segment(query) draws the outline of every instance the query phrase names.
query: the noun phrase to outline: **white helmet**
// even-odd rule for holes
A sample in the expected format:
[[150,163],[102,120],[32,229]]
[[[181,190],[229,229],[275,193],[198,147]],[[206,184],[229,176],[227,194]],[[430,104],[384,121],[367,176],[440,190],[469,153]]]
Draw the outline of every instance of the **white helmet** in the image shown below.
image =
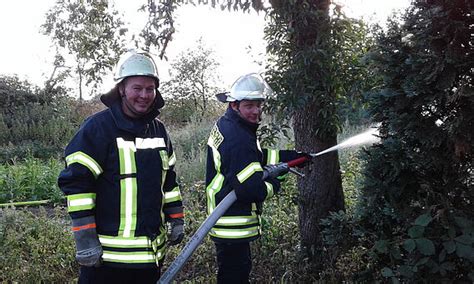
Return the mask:
[[105,94],[100,97],[101,101],[108,106],[112,105],[114,101],[120,98],[119,89],[118,91],[119,85],[125,78],[133,76],[146,76],[154,78],[156,82],[155,86],[157,95],[155,99],[155,107],[160,108],[164,106],[164,101],[159,91],[158,92],[159,80],[158,73],[156,65],[151,55],[142,51],[136,51],[129,51],[122,55],[115,68],[114,78],[115,82],[115,87]]
[[124,79],[131,76],[146,76],[155,78],[157,82],[157,86],[158,88],[159,78],[157,68],[155,63],[152,57],[148,53],[141,51],[130,51],[122,55],[116,66],[115,70],[114,79],[116,84],[120,83]]
[[272,89],[270,87],[260,75],[256,73],[249,73],[251,74],[244,75],[238,78],[233,84],[230,91],[225,93],[220,93],[216,95],[217,99],[222,102],[230,102],[246,100],[263,100],[272,93]]

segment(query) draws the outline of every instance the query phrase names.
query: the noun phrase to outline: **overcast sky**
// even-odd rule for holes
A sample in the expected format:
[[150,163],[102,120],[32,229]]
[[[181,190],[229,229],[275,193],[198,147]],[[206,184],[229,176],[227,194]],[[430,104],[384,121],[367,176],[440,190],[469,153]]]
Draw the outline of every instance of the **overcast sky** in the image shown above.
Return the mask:
[[[204,43],[215,50],[217,59],[221,66],[220,73],[225,85],[230,85],[239,75],[253,71],[258,71],[259,67],[254,61],[263,59],[265,44],[263,40],[263,31],[264,23],[263,14],[250,13],[228,12],[201,6],[196,7],[186,6],[178,10],[176,22],[177,26],[177,31],[167,50],[167,54],[171,62],[181,52],[189,48],[193,48],[197,40],[202,36]],[[44,21],[47,10],[54,5],[55,0],[41,0],[39,1],[30,1],[26,4],[22,1],[3,1],[0,11],[0,33],[1,37],[0,52],[0,74],[17,74],[20,78],[29,80],[41,86],[52,70],[50,40],[39,33],[39,28]],[[346,6],[345,10],[349,16],[362,17],[373,22],[387,18],[394,9],[406,8],[411,0],[336,0]],[[139,26],[135,7],[140,6],[134,3],[145,1],[134,1],[116,0],[116,7],[125,13],[125,20]],[[166,80],[166,63],[160,63],[159,70]],[[251,46],[251,54],[247,53]]]

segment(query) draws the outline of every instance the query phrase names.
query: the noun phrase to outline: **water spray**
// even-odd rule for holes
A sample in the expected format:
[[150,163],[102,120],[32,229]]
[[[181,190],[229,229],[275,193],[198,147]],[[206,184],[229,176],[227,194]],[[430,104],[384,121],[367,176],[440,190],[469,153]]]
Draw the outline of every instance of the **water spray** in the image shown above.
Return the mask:
[[[208,233],[218,220],[237,199],[236,195],[233,189],[217,206],[201,225],[190,239],[176,259],[172,262],[165,273],[160,278],[157,283],[170,283],[181,269],[185,263],[200,244]],[[370,128],[370,129],[362,133],[349,138],[338,144],[330,148],[314,154],[309,154],[310,157],[302,157],[285,163],[281,163],[274,165],[264,166],[263,180],[269,177],[276,177],[284,174],[288,172],[292,172],[302,176],[303,175],[295,171],[293,167],[300,165],[318,156],[337,150],[366,144],[379,142],[378,128]]]
[[[351,137],[334,146],[314,154],[308,154],[312,158],[307,157],[303,157],[290,161],[286,163],[281,163],[277,165],[281,167],[280,171],[286,168],[286,170],[300,176],[305,176],[300,173],[293,169],[293,168],[306,162],[318,156],[341,149],[353,147],[361,145],[372,144],[376,143],[380,141],[378,126],[369,129],[357,135]],[[278,172],[273,174],[268,174],[271,176],[278,175]]]
[[312,157],[314,157],[322,155],[326,153],[355,146],[367,144],[373,144],[379,142],[380,140],[378,128],[370,128],[364,132],[349,138],[338,144],[332,147],[315,154],[311,154]]

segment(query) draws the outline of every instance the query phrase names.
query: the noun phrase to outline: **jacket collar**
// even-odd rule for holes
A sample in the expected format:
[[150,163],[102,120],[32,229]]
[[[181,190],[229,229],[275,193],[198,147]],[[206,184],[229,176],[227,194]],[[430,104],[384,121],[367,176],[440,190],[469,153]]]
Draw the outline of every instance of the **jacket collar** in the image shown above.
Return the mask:
[[240,116],[237,111],[234,110],[229,106],[226,111],[225,116],[227,118],[240,124],[245,128],[249,130],[253,133],[256,133],[259,126],[259,124],[249,122],[240,117]]
[[158,108],[152,108],[151,112],[140,118],[131,118],[126,115],[125,114],[122,109],[121,100],[119,99],[112,103],[109,107],[116,125],[120,129],[132,133],[136,135],[140,135],[144,134],[149,124],[158,116],[159,112]]

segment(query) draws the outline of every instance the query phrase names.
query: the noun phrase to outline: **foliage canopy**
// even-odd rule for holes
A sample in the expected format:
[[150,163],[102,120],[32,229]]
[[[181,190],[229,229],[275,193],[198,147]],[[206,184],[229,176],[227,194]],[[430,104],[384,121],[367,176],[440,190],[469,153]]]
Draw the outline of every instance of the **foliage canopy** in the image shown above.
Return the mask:
[[333,220],[350,228],[338,247],[365,248],[366,267],[360,267],[352,271],[352,278],[370,280],[387,278],[395,282],[449,282],[454,281],[469,282],[474,280],[474,213],[472,206],[474,199],[473,131],[474,113],[473,71],[474,59],[472,36],[472,1],[464,0],[454,1],[441,0],[437,1],[416,1],[404,17],[404,24],[391,22],[388,31],[377,34],[377,44],[369,54],[373,71],[382,77],[382,87],[370,95],[371,112],[376,120],[381,123],[380,133],[383,142],[366,153],[367,166],[365,171],[366,179],[362,189],[362,197],[355,219],[346,222],[341,216],[332,216]]

